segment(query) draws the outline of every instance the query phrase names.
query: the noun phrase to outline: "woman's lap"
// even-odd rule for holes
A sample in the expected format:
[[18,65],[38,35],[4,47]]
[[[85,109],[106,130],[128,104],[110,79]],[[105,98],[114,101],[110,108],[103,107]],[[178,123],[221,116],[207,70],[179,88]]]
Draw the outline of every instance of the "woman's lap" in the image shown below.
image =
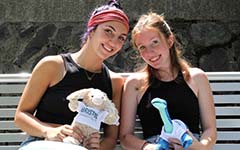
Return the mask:
[[18,150],[87,150],[87,149],[81,146],[80,146],[66,143],[54,141],[49,141],[41,140],[41,138],[31,137],[30,137],[28,138],[21,144],[21,148]]
[[[151,137],[150,137],[146,139],[148,142],[152,143],[156,143],[156,140],[157,142],[160,135],[156,135]],[[200,135],[198,134],[193,133],[193,136],[198,140],[200,140]]]

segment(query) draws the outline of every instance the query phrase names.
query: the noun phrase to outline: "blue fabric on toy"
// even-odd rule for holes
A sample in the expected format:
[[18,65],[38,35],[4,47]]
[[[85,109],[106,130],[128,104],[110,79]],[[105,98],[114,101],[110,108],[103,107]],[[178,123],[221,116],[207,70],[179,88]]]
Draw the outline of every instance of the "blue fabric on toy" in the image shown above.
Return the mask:
[[159,110],[162,121],[163,121],[164,125],[162,128],[161,134],[157,140],[156,142],[158,145],[158,150],[168,150],[169,148],[168,138],[176,138],[180,140],[182,145],[184,148],[188,148],[192,143],[193,141],[192,137],[187,134],[186,130],[188,129],[186,125],[180,120],[175,119],[173,120],[170,118],[167,107],[167,101],[159,98],[154,98],[151,102],[153,106]]

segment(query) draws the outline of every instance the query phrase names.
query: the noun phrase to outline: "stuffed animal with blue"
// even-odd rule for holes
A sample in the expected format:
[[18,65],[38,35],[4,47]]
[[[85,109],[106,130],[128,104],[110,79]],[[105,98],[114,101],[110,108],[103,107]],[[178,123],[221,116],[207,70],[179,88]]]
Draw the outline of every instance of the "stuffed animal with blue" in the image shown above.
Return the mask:
[[151,102],[153,106],[159,110],[161,118],[164,124],[164,125],[162,128],[161,134],[157,140],[156,139],[156,144],[158,144],[158,150],[168,150],[169,148],[168,138],[176,138],[180,140],[182,145],[184,148],[188,148],[192,143],[193,141],[192,137],[187,134],[187,126],[180,120],[175,119],[171,120],[171,119],[168,112],[166,99],[165,100],[158,98],[154,98]]

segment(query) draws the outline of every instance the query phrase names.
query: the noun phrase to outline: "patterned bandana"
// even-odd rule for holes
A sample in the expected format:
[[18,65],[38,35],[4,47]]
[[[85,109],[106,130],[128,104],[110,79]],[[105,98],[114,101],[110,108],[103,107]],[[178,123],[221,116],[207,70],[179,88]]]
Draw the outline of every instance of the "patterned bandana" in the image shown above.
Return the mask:
[[88,28],[93,26],[96,25],[109,21],[117,21],[124,24],[127,28],[128,31],[129,29],[129,22],[128,18],[125,13],[120,10],[116,9],[108,9],[110,10],[105,10],[97,13],[92,16],[91,17],[89,20],[88,24]]

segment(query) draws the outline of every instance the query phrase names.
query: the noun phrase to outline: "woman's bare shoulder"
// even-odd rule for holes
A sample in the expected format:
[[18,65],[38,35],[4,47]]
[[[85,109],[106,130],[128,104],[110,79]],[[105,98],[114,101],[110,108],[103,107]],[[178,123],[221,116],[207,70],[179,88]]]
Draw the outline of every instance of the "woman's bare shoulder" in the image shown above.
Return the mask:
[[127,80],[142,80],[147,77],[147,73],[143,72],[135,72],[133,73],[129,73],[128,77],[127,75]]
[[202,80],[207,80],[207,75],[206,74],[202,69],[198,68],[190,68],[189,70],[191,78],[194,80],[199,82],[200,84]]
[[51,56],[46,56],[39,61],[39,64],[43,64],[54,65],[59,65],[63,64],[63,60],[61,56],[59,55],[53,55]]
[[50,71],[55,70],[55,71],[63,67],[64,66],[63,64],[63,60],[60,55],[56,55],[52,56],[46,56],[40,60],[34,68],[34,70],[37,70],[42,69],[48,71]]
[[204,75],[205,73],[202,69],[198,68],[194,67],[196,68],[189,68],[189,71],[191,76],[195,76]]
[[126,78],[125,83],[125,84],[130,85],[132,85],[136,87],[141,87],[145,80],[147,76],[147,73],[143,72],[138,72],[134,73],[130,73],[128,77]]
[[38,63],[34,68],[32,74],[32,76],[36,76],[35,77],[39,76],[43,78],[50,78],[51,81],[56,81],[63,76],[65,70],[64,67],[63,61],[60,55],[55,55],[53,56],[47,56],[41,59]]

